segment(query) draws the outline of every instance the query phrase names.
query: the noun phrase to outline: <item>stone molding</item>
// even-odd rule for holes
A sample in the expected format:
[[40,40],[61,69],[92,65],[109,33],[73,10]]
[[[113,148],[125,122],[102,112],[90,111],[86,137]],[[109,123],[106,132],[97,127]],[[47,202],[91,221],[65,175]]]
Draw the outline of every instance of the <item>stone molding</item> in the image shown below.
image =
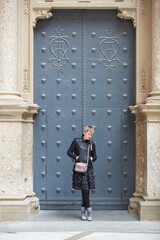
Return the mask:
[[136,115],[137,119],[142,121],[149,122],[156,122],[156,123],[160,122],[160,104],[139,104],[141,105],[130,106],[130,109],[132,113]]
[[20,97],[20,94],[17,92],[0,92],[0,121],[16,121],[33,122],[33,115],[37,113],[39,109],[39,106],[36,104],[28,104],[27,101]]
[[154,91],[150,93],[148,98],[145,99],[145,104],[148,105],[160,105],[160,91]]
[[[126,8],[119,8],[119,4],[121,7],[122,3],[123,2],[116,2],[115,9],[118,9],[118,13],[117,16],[121,19],[125,19],[132,20],[133,22],[133,26],[136,27],[137,21],[136,9],[135,7],[131,8],[130,7]],[[37,23],[38,19],[47,19],[51,17],[52,17],[52,15],[51,10],[54,9],[54,5],[52,5],[51,4],[49,8],[48,8],[40,6],[39,8],[35,7],[33,7],[33,13],[34,11],[32,22],[33,27],[35,28]],[[90,4],[88,5],[84,5],[85,8],[93,7],[90,0],[89,1],[83,0],[81,0],[77,2],[80,3],[84,3],[88,2]],[[111,8],[111,3],[105,4],[107,8]],[[53,4],[53,1],[45,1],[48,2],[52,2],[52,4]],[[69,2],[67,5],[67,9],[68,7]],[[80,5],[77,5],[77,9],[78,7]],[[95,7],[96,9],[96,6]],[[104,7],[105,9],[105,6]]]

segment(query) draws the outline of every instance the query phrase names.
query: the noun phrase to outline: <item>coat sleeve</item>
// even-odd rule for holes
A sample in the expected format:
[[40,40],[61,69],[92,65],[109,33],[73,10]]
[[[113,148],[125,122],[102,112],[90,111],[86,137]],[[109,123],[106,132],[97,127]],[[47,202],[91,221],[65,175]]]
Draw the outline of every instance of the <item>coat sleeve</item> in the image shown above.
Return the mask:
[[74,139],[71,144],[67,152],[67,155],[71,158],[75,160],[76,160],[77,155],[73,154],[75,153],[76,143],[75,139]]
[[97,157],[96,152],[96,146],[94,142],[92,142],[92,146],[91,157],[94,159],[92,160],[93,162],[96,161]]

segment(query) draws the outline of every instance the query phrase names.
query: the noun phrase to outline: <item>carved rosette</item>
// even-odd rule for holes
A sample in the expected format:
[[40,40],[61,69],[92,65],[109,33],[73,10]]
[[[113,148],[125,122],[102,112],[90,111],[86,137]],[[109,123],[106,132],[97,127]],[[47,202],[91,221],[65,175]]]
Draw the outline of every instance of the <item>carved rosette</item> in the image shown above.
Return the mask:
[[35,8],[33,9],[34,11],[34,15],[33,26],[35,29],[38,19],[50,19],[48,18],[52,17],[52,13],[51,13],[49,8],[45,9],[39,9]]
[[118,11],[117,17],[119,17],[121,19],[126,19],[134,21],[133,22],[133,26],[136,27],[137,21],[136,9],[118,9],[119,13]]

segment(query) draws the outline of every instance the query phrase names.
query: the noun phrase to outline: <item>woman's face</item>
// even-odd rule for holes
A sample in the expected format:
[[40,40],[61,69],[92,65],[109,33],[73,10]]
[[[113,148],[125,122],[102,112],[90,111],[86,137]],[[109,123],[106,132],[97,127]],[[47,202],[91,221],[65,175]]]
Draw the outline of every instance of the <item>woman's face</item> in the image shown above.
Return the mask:
[[88,132],[84,132],[84,139],[86,140],[90,140],[92,137],[92,135],[90,131],[86,131]]

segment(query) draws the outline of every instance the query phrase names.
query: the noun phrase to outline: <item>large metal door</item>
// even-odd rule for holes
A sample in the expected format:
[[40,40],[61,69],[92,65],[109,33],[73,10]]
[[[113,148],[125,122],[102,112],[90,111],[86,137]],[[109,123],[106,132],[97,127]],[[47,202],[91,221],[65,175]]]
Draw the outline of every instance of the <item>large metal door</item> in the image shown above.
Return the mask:
[[35,118],[34,135],[34,189],[40,200],[42,209],[73,209],[79,207],[81,199],[80,191],[71,188],[72,184],[72,173],[73,163],[69,158],[66,153],[74,137],[80,137],[83,131],[83,127],[88,124],[95,126],[96,131],[93,139],[96,143],[98,160],[94,164],[96,179],[96,191],[91,191],[91,196],[92,204],[98,209],[123,209],[127,208],[128,200],[134,191],[134,120],[129,111],[128,107],[135,104],[135,65],[134,30],[131,22],[126,20],[121,20],[117,18],[116,11],[105,10],[54,10],[52,19],[39,21],[35,30],[35,56],[34,60],[35,66],[35,85],[34,90],[35,102],[41,107],[39,113]]

